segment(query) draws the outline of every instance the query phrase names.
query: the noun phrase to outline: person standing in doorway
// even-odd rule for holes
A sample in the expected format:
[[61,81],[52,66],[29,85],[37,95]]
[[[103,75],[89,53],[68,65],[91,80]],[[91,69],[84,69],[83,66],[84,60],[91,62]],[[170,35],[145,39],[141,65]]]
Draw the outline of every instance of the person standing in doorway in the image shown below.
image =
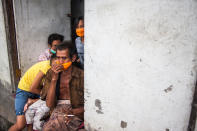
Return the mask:
[[82,70],[84,67],[84,21],[83,17],[79,17],[76,23],[77,23],[76,26],[76,33],[78,37],[75,39],[75,43],[77,51],[77,52],[79,59],[76,61],[80,62]]

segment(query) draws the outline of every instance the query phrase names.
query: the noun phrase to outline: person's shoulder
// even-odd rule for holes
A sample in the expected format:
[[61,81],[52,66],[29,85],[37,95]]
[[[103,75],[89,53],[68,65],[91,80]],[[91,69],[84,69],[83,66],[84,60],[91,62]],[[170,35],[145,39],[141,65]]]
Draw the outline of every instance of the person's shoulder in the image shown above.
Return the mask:
[[72,69],[73,67],[72,71],[73,69],[72,73],[72,76],[79,77],[83,77],[84,75],[84,71],[81,69],[73,65]]
[[46,72],[50,67],[50,62],[48,59],[47,61],[43,61],[35,63],[32,67],[28,69],[28,73],[29,72],[37,70],[36,71],[38,70],[46,73],[43,74],[47,73]]
[[81,39],[82,38],[78,37],[74,40],[81,41]]
[[73,64],[73,69],[75,72],[84,73],[84,71],[78,67],[74,65]]
[[81,43],[81,38],[79,37],[78,36],[75,40],[76,45]]

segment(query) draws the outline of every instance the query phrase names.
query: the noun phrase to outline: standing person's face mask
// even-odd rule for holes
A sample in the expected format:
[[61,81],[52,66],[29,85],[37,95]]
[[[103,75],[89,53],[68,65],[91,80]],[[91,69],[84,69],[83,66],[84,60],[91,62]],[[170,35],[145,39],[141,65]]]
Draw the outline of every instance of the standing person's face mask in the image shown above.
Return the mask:
[[76,32],[77,36],[82,37],[84,37],[84,21],[83,20],[79,20],[76,30]]
[[50,52],[53,54],[57,54],[55,53],[57,52],[52,49],[50,49]]
[[77,28],[76,31],[77,36],[82,37],[84,36],[84,28]]

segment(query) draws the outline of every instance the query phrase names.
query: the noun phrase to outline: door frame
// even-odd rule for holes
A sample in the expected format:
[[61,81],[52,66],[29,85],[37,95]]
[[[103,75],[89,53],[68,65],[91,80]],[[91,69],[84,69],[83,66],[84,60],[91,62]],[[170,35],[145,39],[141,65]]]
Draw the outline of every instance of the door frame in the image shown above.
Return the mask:
[[10,71],[11,81],[12,85],[11,89],[13,93],[16,91],[16,88],[20,79],[21,75],[19,66],[18,55],[17,46],[16,35],[15,20],[14,15],[13,0],[2,0],[2,4],[4,17],[5,25],[6,37],[7,43],[8,55]]

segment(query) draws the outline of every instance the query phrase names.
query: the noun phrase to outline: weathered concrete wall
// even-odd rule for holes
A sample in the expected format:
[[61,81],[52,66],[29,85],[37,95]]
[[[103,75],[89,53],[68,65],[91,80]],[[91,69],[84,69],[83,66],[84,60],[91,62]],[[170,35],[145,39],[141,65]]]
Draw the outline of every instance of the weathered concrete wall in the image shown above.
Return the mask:
[[188,125],[191,108],[192,97],[196,78],[196,71],[195,69],[197,58],[197,1],[193,0],[140,0],[126,0],[122,1],[118,0],[93,0],[86,0],[85,7],[85,89],[85,97],[86,101],[85,110],[85,115],[86,127],[88,130],[115,131],[186,131]]
[[17,32],[18,52],[19,52],[20,63],[22,72],[23,73],[32,65],[36,62],[38,61],[38,57],[42,51],[43,52],[47,47],[47,39],[50,33],[59,33],[64,35],[66,40],[67,39],[71,39],[70,36],[70,18],[66,15],[70,13],[70,0],[16,0],[14,1],[15,11],[16,26]]
[[[14,104],[14,98],[12,97],[11,90],[12,89],[11,85],[10,69],[9,64],[8,53],[6,37],[5,25],[4,18],[3,10],[2,5],[2,1],[0,1],[0,42],[1,40],[0,47],[0,85],[0,124],[0,130],[5,129],[5,130],[9,127],[10,123],[11,122],[15,122]],[[5,122],[2,122],[3,121]]]
[[0,131],[8,131],[9,128],[12,124],[2,117],[0,115],[0,124],[1,122],[0,127]]
[[4,17],[3,12],[2,3],[0,0],[0,42],[1,40],[0,47],[0,61],[1,59],[0,66],[0,79],[4,84],[4,82],[9,84],[11,85],[10,69],[9,67],[8,52],[6,38],[6,33],[5,28]]
[[1,80],[0,83],[0,91],[1,89],[0,94],[0,121],[5,119],[6,120],[5,123],[1,123],[0,129],[4,127],[10,126],[6,124],[7,123],[15,123],[16,119],[14,104],[14,94],[11,93],[11,91],[6,89],[8,87],[10,87],[10,84],[6,83],[3,83],[3,85]]

